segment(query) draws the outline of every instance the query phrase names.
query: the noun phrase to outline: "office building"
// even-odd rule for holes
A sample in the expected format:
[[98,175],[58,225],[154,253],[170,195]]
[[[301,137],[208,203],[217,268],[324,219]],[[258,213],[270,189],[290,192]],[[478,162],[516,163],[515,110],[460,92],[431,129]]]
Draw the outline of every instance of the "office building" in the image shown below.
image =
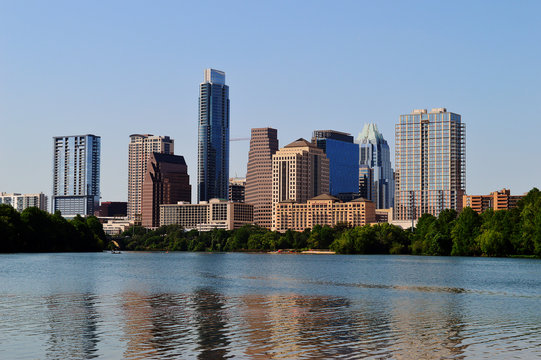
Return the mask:
[[329,161],[322,149],[304,139],[300,138],[276,152],[273,156],[273,167],[272,182],[273,186],[272,201],[272,209],[273,213],[272,222],[272,229],[276,229],[277,226],[275,217],[276,205],[280,202],[288,200],[299,203],[303,203],[321,194],[328,194],[329,190]]
[[[360,178],[365,177],[360,184],[364,187],[360,190],[366,198],[374,201],[378,209],[394,207],[394,193],[395,187],[394,182],[393,171],[390,159],[390,150],[387,142],[378,130],[376,124],[366,124],[355,141],[359,144],[359,149],[360,153],[359,158],[359,164]],[[370,169],[370,174],[367,174],[366,166]]]
[[272,128],[266,128],[255,128],[251,129],[250,148],[248,158],[246,184],[245,202],[253,205],[254,209],[254,223],[270,230],[272,223],[272,156],[278,151],[279,143],[277,136],[277,130]]
[[101,217],[127,217],[127,202],[113,202],[107,201],[109,202],[101,202],[99,207],[97,211],[96,210],[94,216]]
[[174,154],[174,140],[167,136],[155,136],[151,134],[130,134],[129,154],[128,177],[128,218],[140,224],[142,213],[141,205],[142,199],[142,188],[145,175],[147,171],[147,165],[151,154],[154,153]]
[[25,209],[31,207],[36,207],[44,211],[48,211],[47,206],[47,196],[42,193],[36,194],[25,194],[13,193],[9,194],[4,192],[0,192],[0,204],[6,204],[11,206],[21,213]]
[[52,212],[59,211],[66,217],[93,215],[99,205],[100,193],[100,136],[89,135],[63,136],[53,137],[53,150],[54,154],[53,171]]
[[303,203],[288,200],[277,203],[276,207],[275,226],[275,230],[283,232],[289,229],[297,231],[302,231],[307,228],[312,228],[316,225],[322,225],[334,226],[340,223],[346,223],[354,227],[358,226],[362,226],[376,221],[375,206],[373,202],[363,198],[359,198],[348,202],[342,202],[337,198],[327,194],[322,194],[311,199]]
[[246,178],[230,178],[229,181],[229,193],[228,200],[232,202],[245,202],[245,194],[246,182]]
[[516,208],[517,204],[525,195],[511,195],[509,189],[502,189],[502,190],[493,192],[488,195],[463,195],[463,208],[470,207],[480,214],[486,210],[490,209],[497,210],[507,210]]
[[458,211],[462,209],[463,196],[465,192],[465,157],[466,153],[465,142],[465,126],[459,114],[449,112],[444,108],[436,108],[429,112],[425,109],[421,110],[414,110],[412,113],[400,116],[399,122],[396,126],[396,137],[395,210],[394,220],[414,220],[426,213],[436,216],[444,209],[454,209]]
[[359,145],[354,143],[354,138],[350,134],[333,130],[317,130],[313,132],[312,143],[324,151],[329,161],[329,194],[336,196],[341,193],[359,193],[358,183],[359,177]]
[[253,223],[253,205],[244,203],[234,203],[219,199],[212,199],[209,201],[204,201],[197,204],[191,204],[180,202],[176,204],[165,204],[160,206],[160,226],[169,225],[179,225],[188,230],[192,229],[196,229],[200,231],[208,231],[216,228],[221,229],[230,230],[237,229],[245,225]]
[[174,204],[180,201],[187,202],[191,202],[191,189],[187,167],[184,157],[170,154],[158,153],[152,153],[148,161],[146,174],[143,182],[142,193],[142,226],[152,228],[159,227],[159,222],[160,210],[159,206],[163,204]]
[[228,199],[229,167],[230,110],[229,88],[225,83],[225,72],[212,69],[205,69],[204,83],[200,84],[198,134],[198,158],[197,201],[207,201],[213,198]]

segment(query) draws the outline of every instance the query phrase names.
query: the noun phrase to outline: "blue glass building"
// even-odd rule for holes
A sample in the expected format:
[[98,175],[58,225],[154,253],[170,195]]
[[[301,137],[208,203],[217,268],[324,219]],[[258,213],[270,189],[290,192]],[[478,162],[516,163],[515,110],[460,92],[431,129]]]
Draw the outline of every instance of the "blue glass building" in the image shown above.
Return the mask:
[[357,194],[359,191],[359,146],[355,144],[353,138],[350,134],[332,130],[317,130],[313,132],[312,143],[324,151],[329,161],[329,174],[330,194],[336,196],[342,193],[352,193]]
[[393,171],[390,159],[390,150],[387,142],[378,130],[376,124],[366,124],[356,140],[359,145],[360,155],[359,169],[360,173],[366,173],[366,166],[371,170],[372,184],[367,184],[367,195],[370,200],[374,201],[378,209],[393,207],[394,201],[394,178]]
[[213,198],[228,199],[229,172],[229,153],[230,119],[229,87],[225,83],[225,72],[212,69],[205,69],[204,83],[200,83],[199,112],[198,137],[198,179],[197,196],[198,202],[207,201]]
[[66,217],[94,215],[94,211],[98,209],[100,196],[100,152],[101,140],[99,136],[89,134],[85,135],[67,136],[54,137],[53,181],[52,212],[59,210]]

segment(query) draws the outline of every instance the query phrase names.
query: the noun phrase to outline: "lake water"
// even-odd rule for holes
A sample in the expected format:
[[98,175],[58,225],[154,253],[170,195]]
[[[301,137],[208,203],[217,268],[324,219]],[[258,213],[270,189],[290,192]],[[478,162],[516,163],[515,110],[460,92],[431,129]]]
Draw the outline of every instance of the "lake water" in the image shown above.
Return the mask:
[[439,257],[238,254],[172,253],[149,253],[136,252],[117,254],[26,254],[0,255],[0,359],[123,359],[320,358],[391,358],[395,359],[468,358],[535,358],[541,356],[541,260],[527,259],[463,258]]

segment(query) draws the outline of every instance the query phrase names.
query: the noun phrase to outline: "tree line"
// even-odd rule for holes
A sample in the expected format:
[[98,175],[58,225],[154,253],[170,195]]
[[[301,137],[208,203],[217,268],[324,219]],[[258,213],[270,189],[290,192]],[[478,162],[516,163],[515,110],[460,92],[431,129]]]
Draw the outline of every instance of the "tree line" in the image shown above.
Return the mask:
[[102,224],[94,215],[84,218],[78,215],[73,220],[66,220],[58,210],[54,215],[35,207],[27,208],[20,213],[10,205],[0,203],[0,253],[27,252],[69,252],[102,251],[105,247],[108,240],[103,230]]
[[316,225],[312,228],[299,232],[289,230],[284,233],[275,232],[253,225],[247,225],[239,229],[230,231],[216,229],[207,232],[187,231],[176,225],[164,226],[152,231],[139,227],[132,227],[116,239],[122,249],[131,250],[198,251],[271,251],[281,249],[328,249],[344,254],[405,254],[428,255],[477,256],[541,256],[541,192],[535,187],[519,202],[517,208],[509,210],[488,210],[480,214],[468,207],[459,214],[454,210],[443,210],[438,217],[427,214],[421,216],[414,231],[386,223],[352,228],[345,224],[339,224],[334,227]]

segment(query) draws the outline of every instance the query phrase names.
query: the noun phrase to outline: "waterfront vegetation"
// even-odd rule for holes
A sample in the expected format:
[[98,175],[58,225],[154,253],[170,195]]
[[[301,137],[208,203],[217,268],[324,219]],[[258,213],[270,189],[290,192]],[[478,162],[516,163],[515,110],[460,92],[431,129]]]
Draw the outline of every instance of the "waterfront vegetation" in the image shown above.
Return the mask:
[[106,245],[107,239],[102,226],[98,219],[92,215],[86,218],[78,216],[71,220],[67,220],[61,216],[60,212],[52,214],[35,207],[27,208],[20,213],[9,205],[0,204],[0,253],[17,252],[67,252],[102,251]]

